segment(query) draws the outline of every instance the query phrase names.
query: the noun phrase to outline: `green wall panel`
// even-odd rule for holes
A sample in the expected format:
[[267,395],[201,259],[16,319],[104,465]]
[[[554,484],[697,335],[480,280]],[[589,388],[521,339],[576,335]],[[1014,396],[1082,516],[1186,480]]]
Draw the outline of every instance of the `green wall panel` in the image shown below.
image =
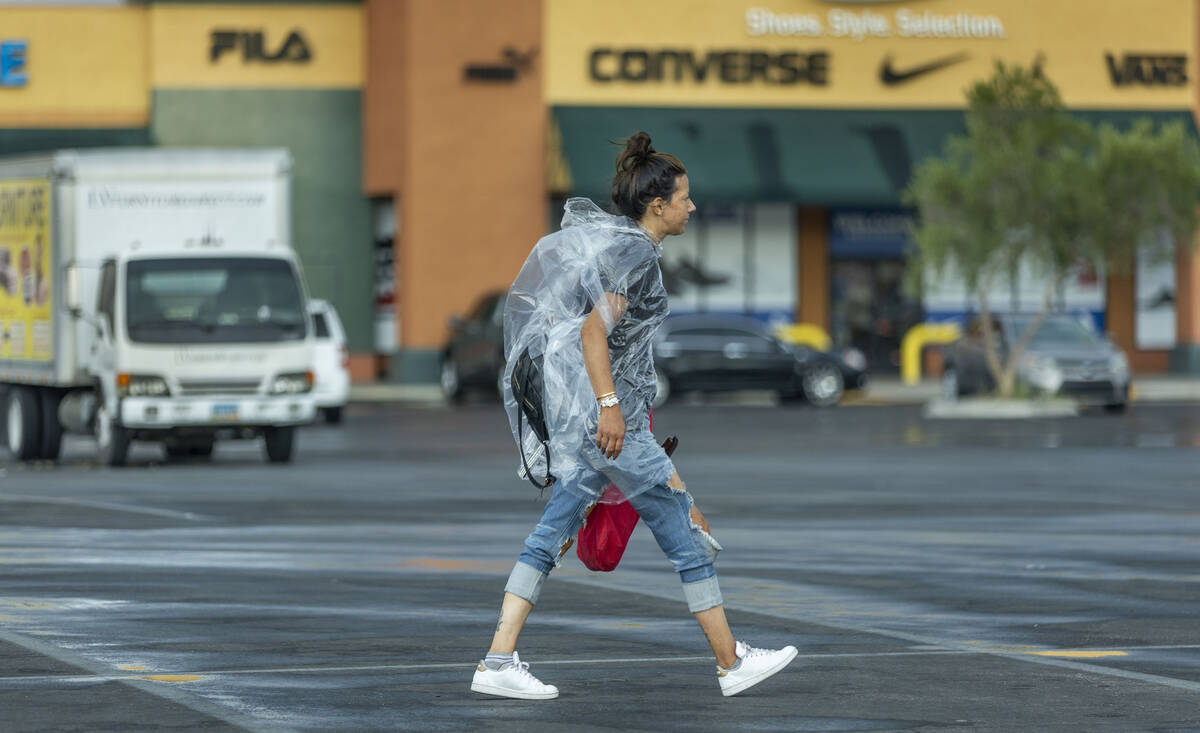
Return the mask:
[[293,243],[302,261],[311,295],[334,303],[345,325],[350,351],[373,351],[373,241],[368,200],[361,192],[362,171],[361,102],[359,90],[183,90],[161,89],[153,93],[151,130],[156,144],[170,146],[286,147],[294,158],[292,197]]
[[145,146],[150,144],[150,134],[148,128],[99,128],[91,129],[57,128],[25,129],[21,127],[10,129],[0,129],[0,156],[5,156],[48,151],[57,149],[132,146]]

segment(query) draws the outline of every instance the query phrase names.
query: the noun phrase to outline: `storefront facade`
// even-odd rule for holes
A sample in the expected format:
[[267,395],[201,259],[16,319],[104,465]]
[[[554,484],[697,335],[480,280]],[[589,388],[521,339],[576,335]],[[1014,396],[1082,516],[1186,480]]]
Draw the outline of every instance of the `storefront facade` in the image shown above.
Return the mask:
[[[699,211],[686,235],[672,240],[663,261],[675,311],[719,311],[818,324],[840,345],[859,345],[879,370],[893,369],[897,341],[914,322],[958,318],[972,306],[954,279],[933,283],[919,300],[901,290],[913,215],[900,196],[918,162],[940,152],[948,135],[963,132],[963,90],[1001,61],[1038,66],[1058,85],[1069,108],[1086,119],[1127,125],[1139,117],[1183,121],[1195,134],[1197,0],[1074,3],[1067,0],[912,0],[908,2],[661,0],[651,10],[632,0],[508,0],[366,0],[359,2],[160,2],[49,7],[0,5],[0,153],[96,145],[282,146],[295,158],[293,232],[313,295],[333,301],[347,327],[356,380],[434,381],[450,315],[464,314],[483,293],[507,287],[533,243],[556,225],[563,197],[582,194],[606,203],[617,141],[642,128],[687,163]],[[1130,353],[1136,370],[1200,370],[1200,259],[1181,252],[1173,263],[1141,263],[1129,277],[1081,272],[1060,295],[1060,306],[1088,313]],[[1004,305],[1026,307],[1041,285],[1025,273],[992,295]]]
[[160,2],[143,4],[56,7],[0,6],[0,154],[9,155],[60,148],[133,145],[251,147],[285,147],[293,155],[293,244],[300,255],[311,295],[333,301],[346,325],[353,368],[359,378],[374,377],[371,281],[371,226],[369,202],[361,191],[362,145],[361,90],[365,73],[362,6],[358,3],[254,4]]
[[[827,328],[836,344],[858,346],[879,370],[896,369],[903,331],[918,321],[961,319],[974,305],[954,279],[931,282],[922,298],[911,298],[901,288],[914,213],[901,208],[901,194],[920,160],[940,153],[947,135],[963,133],[963,91],[990,73],[996,61],[1038,67],[1058,85],[1069,109],[1091,121],[1127,125],[1138,117],[1183,121],[1194,134],[1196,3],[1180,0],[1139,3],[1090,3],[929,0],[877,3],[795,0],[766,4],[699,2],[657,4],[654,15],[673,22],[632,24],[640,4],[621,0],[598,7],[581,0],[546,3],[546,98],[561,132],[573,192],[602,197],[613,153],[602,143],[646,128],[659,148],[676,153],[688,164],[700,213],[689,235],[667,249],[664,268],[703,273],[699,286],[672,301],[677,310],[735,310],[771,320],[786,315]],[[1195,346],[1200,337],[1188,317],[1200,303],[1184,299],[1194,264],[1142,262],[1132,278],[1080,272],[1058,296],[1058,307],[1092,314],[1097,325],[1110,331],[1141,370],[1196,367]],[[1035,308],[1043,288],[1038,278],[1024,272],[991,295],[1002,307]],[[765,217],[791,225],[762,228],[741,224]],[[762,288],[764,271],[775,278]],[[774,243],[792,238],[791,248]]]

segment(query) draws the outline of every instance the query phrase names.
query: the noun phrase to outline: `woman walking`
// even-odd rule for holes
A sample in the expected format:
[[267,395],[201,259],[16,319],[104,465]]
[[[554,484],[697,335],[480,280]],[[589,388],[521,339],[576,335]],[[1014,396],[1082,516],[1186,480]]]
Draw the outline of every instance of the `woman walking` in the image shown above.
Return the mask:
[[[470,689],[487,694],[524,699],[553,699],[558,688],[538,681],[515,651],[517,639],[550,571],[558,565],[591,509],[613,482],[642,518],[681,579],[685,600],[715,652],[719,686],[725,695],[737,694],[783,669],[798,653],[792,645],[780,650],[756,649],[734,639],[726,619],[713,562],[720,548],[670,460],[649,430],[649,409],[657,388],[651,350],[652,336],[669,312],[658,262],[664,237],[683,234],[693,210],[686,168],[676,157],[654,151],[649,135],[641,131],[628,140],[617,160],[611,198],[618,215],[607,214],[588,199],[568,200],[561,230],[542,239],[535,247],[509,292],[505,311],[506,408],[529,474],[554,476],[552,494],[507,582],[499,621],[488,653],[478,666]],[[520,429],[519,408],[509,386],[516,357],[526,354],[540,364],[544,383],[544,412],[549,430],[548,451],[532,431]]]

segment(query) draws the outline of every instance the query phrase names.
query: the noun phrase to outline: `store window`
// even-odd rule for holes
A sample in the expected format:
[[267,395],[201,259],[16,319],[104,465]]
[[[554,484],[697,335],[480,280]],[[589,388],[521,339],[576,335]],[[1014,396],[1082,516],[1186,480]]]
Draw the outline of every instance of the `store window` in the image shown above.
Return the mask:
[[394,199],[373,199],[372,206],[374,237],[374,289],[375,301],[374,320],[375,350],[377,354],[387,355],[394,354],[398,348],[398,330],[396,325],[395,306],[396,289],[395,268],[396,209]]
[[1135,329],[1137,349],[1173,349],[1176,345],[1176,312],[1175,299],[1176,279],[1174,261],[1155,260],[1144,251],[1139,253],[1135,277],[1136,308]]
[[904,285],[907,269],[906,254],[915,217],[911,212],[900,210],[834,210],[830,218],[830,335],[837,349],[855,348],[866,357],[869,367],[874,373],[893,373],[899,370],[901,341],[909,329],[924,320],[925,313],[920,300],[907,293]]
[[795,208],[789,204],[718,204],[698,201],[698,211],[692,215],[686,234],[665,241],[662,262],[663,275],[673,313],[709,312],[744,315],[772,323],[791,322],[794,318],[798,292],[797,280]]

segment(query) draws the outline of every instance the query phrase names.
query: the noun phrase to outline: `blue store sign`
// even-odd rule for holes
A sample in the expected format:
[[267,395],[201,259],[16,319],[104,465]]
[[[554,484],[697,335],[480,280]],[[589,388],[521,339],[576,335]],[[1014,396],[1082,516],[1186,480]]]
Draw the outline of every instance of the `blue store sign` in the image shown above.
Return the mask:
[[0,87],[22,87],[26,85],[27,79],[25,71],[26,64],[27,40],[2,40],[0,44]]
[[831,257],[837,259],[904,259],[909,245],[911,231],[916,225],[916,212],[897,209],[836,209],[831,214],[829,244]]

